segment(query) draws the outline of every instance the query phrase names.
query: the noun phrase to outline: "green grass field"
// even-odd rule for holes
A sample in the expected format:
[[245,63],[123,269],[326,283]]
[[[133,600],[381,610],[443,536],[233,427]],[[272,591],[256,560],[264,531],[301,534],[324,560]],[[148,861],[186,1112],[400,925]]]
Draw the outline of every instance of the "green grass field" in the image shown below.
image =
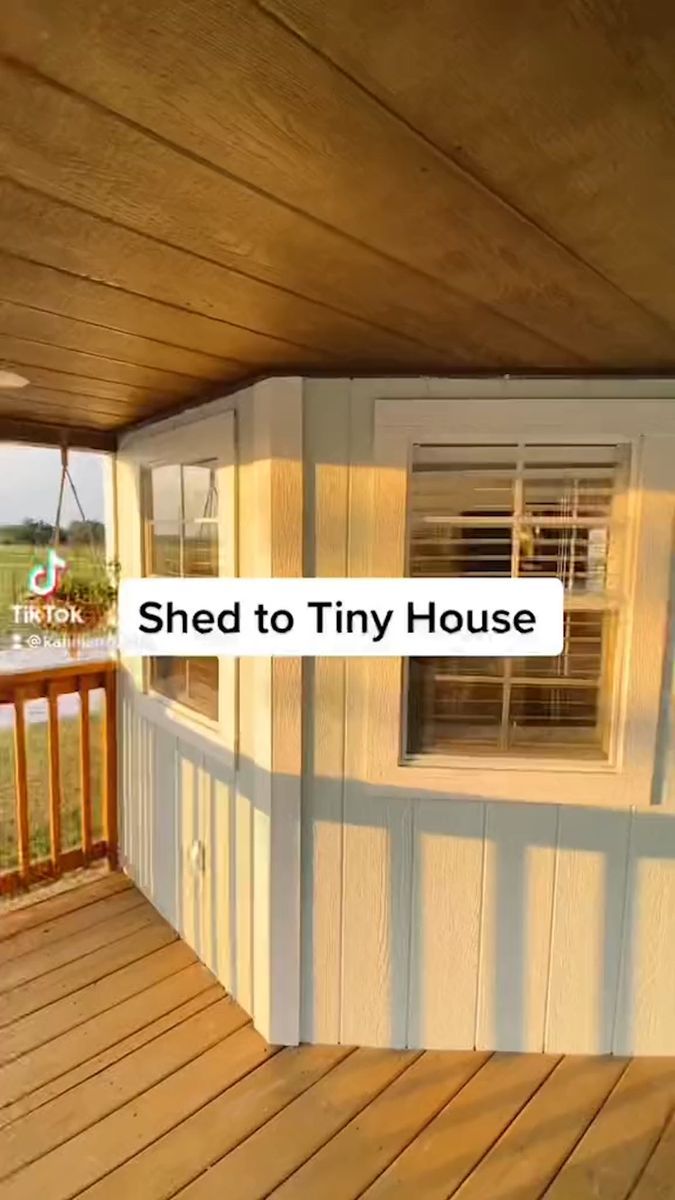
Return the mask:
[[[29,801],[29,823],[31,839],[31,861],[49,857],[50,847],[47,725],[44,719],[28,721],[26,733]],[[81,845],[81,829],[80,812],[81,800],[79,719],[77,713],[61,717],[59,723],[62,796],[62,849],[69,849]],[[0,872],[17,867],[17,833],[13,726],[5,723],[0,730]],[[90,721],[92,821],[94,840],[101,836],[103,760],[101,712],[92,711]],[[46,718],[46,702],[35,701],[30,704]]]

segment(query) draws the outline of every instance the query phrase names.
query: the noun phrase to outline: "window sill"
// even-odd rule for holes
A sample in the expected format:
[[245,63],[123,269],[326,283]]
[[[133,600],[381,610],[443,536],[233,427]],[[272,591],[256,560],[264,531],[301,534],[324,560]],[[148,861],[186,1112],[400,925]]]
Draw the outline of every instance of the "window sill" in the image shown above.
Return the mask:
[[191,745],[200,752],[213,755],[215,753],[224,758],[231,759],[231,752],[225,744],[225,734],[218,722],[214,722],[175,702],[165,698],[159,693],[152,691],[137,692],[136,702],[142,716],[152,724],[159,727],[172,736]]
[[190,724],[201,731],[211,731],[215,733],[219,733],[219,723],[217,719],[211,718],[177,699],[173,699],[166,696],[161,692],[149,686],[146,694],[159,705],[169,714],[184,723]]
[[502,772],[506,771],[577,774],[597,774],[602,775],[613,774],[618,771],[617,763],[604,757],[566,758],[558,758],[553,756],[517,755],[501,756],[496,755],[410,755],[400,758],[398,766],[403,769],[418,771],[444,771],[461,770]]

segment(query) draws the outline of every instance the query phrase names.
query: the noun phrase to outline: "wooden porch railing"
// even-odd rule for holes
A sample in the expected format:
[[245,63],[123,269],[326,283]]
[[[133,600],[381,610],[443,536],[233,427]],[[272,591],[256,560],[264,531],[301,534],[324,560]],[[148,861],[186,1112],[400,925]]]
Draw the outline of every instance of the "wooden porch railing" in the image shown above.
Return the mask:
[[[0,872],[0,893],[12,892],[39,880],[56,876],[104,857],[114,866],[117,860],[116,664],[112,662],[83,662],[55,668],[0,675],[0,705],[12,705],[14,710],[14,761],[16,817],[17,867]],[[30,752],[27,735],[26,704],[36,699],[47,700],[47,771],[50,856],[32,858],[29,792]],[[62,842],[64,800],[61,761],[59,696],[77,695],[79,699],[80,846],[64,848]],[[103,690],[101,819],[103,836],[94,841],[91,778],[92,749],[91,745],[90,694],[97,689]]]

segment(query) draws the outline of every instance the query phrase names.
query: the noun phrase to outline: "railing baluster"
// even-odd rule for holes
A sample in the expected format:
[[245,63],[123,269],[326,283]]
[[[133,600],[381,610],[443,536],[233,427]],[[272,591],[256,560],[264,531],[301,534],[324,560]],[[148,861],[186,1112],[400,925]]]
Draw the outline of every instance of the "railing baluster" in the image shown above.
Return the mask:
[[53,686],[48,686],[48,727],[50,831],[51,859],[55,875],[60,873],[61,851],[61,806],[62,802],[61,789],[58,696]]
[[15,717],[15,759],[17,832],[18,844],[19,874],[22,881],[27,882],[29,877],[30,863],[30,844],[28,802],[28,785],[24,694],[18,690],[14,698]]
[[85,863],[91,858],[92,837],[91,775],[90,752],[90,719],[89,692],[84,679],[78,679],[78,687],[80,702],[80,752],[81,794],[81,819],[82,845]]
[[107,854],[110,867],[116,867],[118,858],[117,851],[118,834],[117,817],[117,750],[116,737],[117,715],[117,680],[116,673],[112,671],[107,673],[105,683],[104,732],[103,810],[104,814],[104,839],[107,844]]
[[[15,719],[14,730],[16,812],[18,859],[17,868],[0,871],[0,895],[11,893],[34,882],[78,868],[106,856],[111,866],[117,866],[117,800],[116,668],[113,662],[85,663],[74,666],[0,674],[0,703],[13,705]],[[47,783],[50,838],[49,854],[31,862],[31,840],[28,777],[28,756],[33,748],[27,717],[28,701],[47,700],[47,734],[48,756],[43,768]],[[79,766],[81,778],[81,846],[63,849],[64,806],[68,801],[61,776],[62,754],[63,723],[59,713],[58,698],[62,695],[80,695],[79,731],[80,735]],[[102,836],[93,838],[92,780],[91,775],[91,714],[90,691],[103,688],[105,695],[105,710],[103,715]],[[42,766],[41,760],[31,762],[31,770]],[[47,818],[46,810],[40,817],[40,824]],[[68,732],[75,732],[69,719]]]

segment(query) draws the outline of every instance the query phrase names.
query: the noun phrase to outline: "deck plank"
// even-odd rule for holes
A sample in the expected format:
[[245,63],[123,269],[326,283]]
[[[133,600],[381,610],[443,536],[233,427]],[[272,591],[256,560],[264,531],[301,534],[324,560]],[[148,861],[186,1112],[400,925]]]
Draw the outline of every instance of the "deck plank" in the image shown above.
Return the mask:
[[[153,949],[176,939],[177,935],[164,921],[147,916],[147,924],[108,946],[104,946],[83,959],[65,965],[11,992],[0,995],[0,1027],[10,1024],[82,989],[116,972],[119,968],[145,956]],[[4,1044],[4,1033],[0,1042]]]
[[3,1182],[2,1200],[31,1200],[49,1195],[50,1200],[68,1200],[104,1177],[189,1116],[276,1052],[248,1025],[235,1032],[93,1126],[23,1169]]
[[80,930],[67,937],[57,939],[42,949],[36,949],[21,955],[4,964],[0,973],[0,997],[6,993],[56,972],[59,968],[71,963],[84,966],[84,960],[95,952],[108,947],[147,926],[156,925],[158,920],[156,911],[145,899],[125,911],[112,915],[109,919]]
[[673,1113],[635,1189],[631,1195],[630,1200],[675,1200],[675,1113]]
[[658,1141],[675,1102],[675,1059],[649,1059],[633,1060],[596,1118],[545,1194],[545,1200],[626,1200]]
[[[347,1060],[214,1166],[181,1195],[181,1200],[218,1200],[225,1195],[230,1200],[257,1200],[268,1195],[355,1118],[402,1073],[411,1061],[408,1053],[358,1048]],[[445,1056],[444,1067],[448,1094],[460,1090],[481,1067],[488,1056],[484,1053],[467,1053]]]
[[173,1073],[249,1022],[249,1016],[229,997],[222,997],[206,1009],[194,1015],[128,1056],[24,1118],[0,1130],[0,1179],[25,1166],[84,1131]]
[[[225,994],[220,986],[204,979],[201,973],[211,974],[200,964],[194,964],[119,1006],[0,1068],[0,1098],[14,1096],[0,1111],[0,1127],[25,1116],[127,1056],[189,1017],[207,1007]],[[119,1033],[118,1013],[128,1005],[135,1007],[133,1031],[117,1040]],[[98,1044],[105,1047],[87,1058],[87,1052]],[[81,1039],[84,1045],[82,1054],[78,1056],[78,1043]],[[147,1014],[139,1012],[145,1005]],[[161,1014],[153,1020],[154,1011]]]
[[9,1062],[18,1056],[42,1045],[63,1033],[112,1008],[121,1002],[196,961],[195,953],[175,936],[169,938],[163,930],[151,930],[139,934],[135,949],[139,951],[138,956],[115,972],[35,1012],[30,1013],[4,1028],[0,1037],[0,1062]]
[[[150,1200],[308,1200],[448,1200],[675,1200],[675,1059],[620,1059],[366,1049],[332,1046],[272,1048],[253,1030],[248,1018],[177,935],[122,876],[111,875],[0,916],[0,1067],[0,1191],[4,1200],[114,1200],[127,1195]],[[148,923],[132,931],[139,917]]]
[[457,1189],[551,1073],[559,1060],[552,1056],[497,1053],[493,1055],[478,1072],[364,1194],[364,1200],[389,1200],[412,1194],[426,1200],[443,1200]]
[[103,1179],[86,1193],[87,1200],[117,1200],[120,1195],[142,1195],[144,1200],[165,1200],[187,1185],[201,1173],[201,1178],[211,1178],[210,1165],[256,1130],[323,1076],[331,1077],[333,1068],[352,1051],[345,1047],[303,1046],[285,1049],[137,1156]]
[[573,1149],[627,1067],[624,1061],[605,1057],[585,1058],[571,1056],[561,1061],[546,1081],[456,1193],[458,1200],[538,1200]]
[[[24,955],[45,950],[53,943],[68,938],[88,928],[141,905],[147,903],[135,888],[125,888],[95,902],[42,922],[16,934],[12,937],[0,941],[0,966]],[[3,922],[0,915],[0,928]]]
[[473,1067],[468,1054],[453,1058],[458,1065],[453,1070],[453,1061],[444,1052],[426,1052],[419,1057],[361,1113],[306,1162],[271,1194],[284,1200],[320,1196],[325,1200],[355,1200],[410,1143],[457,1091],[464,1067],[465,1079],[470,1077]]
[[71,888],[56,895],[40,898],[39,891],[24,907],[8,908],[0,913],[0,942],[10,938],[20,933],[71,912],[80,910],[105,897],[134,888],[131,880],[120,872],[112,872],[94,881]]

